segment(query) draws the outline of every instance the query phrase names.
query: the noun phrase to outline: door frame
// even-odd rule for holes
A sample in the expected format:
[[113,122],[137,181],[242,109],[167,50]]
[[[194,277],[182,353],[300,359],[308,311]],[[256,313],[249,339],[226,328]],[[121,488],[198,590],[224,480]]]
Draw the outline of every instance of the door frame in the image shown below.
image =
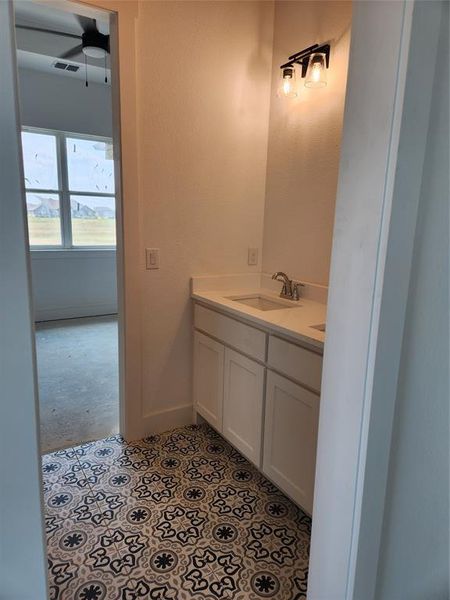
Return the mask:
[[[97,18],[108,15],[110,20],[111,52],[112,137],[113,141],[116,200],[116,263],[118,326],[119,404],[119,432],[127,440],[138,439],[144,434],[141,423],[142,403],[141,375],[142,371],[141,348],[141,313],[140,272],[142,261],[139,242],[140,236],[138,170],[138,140],[136,98],[136,77],[135,22],[138,12],[137,0],[122,1],[118,0],[31,0],[32,2],[68,12],[74,12],[90,18]],[[120,64],[127,64],[127,69],[120,70]]]
[[323,372],[308,592],[308,600],[371,600],[375,598],[396,395],[418,207],[430,112],[441,10],[440,4],[406,0],[400,2],[369,0],[354,3],[349,71],[336,207]]

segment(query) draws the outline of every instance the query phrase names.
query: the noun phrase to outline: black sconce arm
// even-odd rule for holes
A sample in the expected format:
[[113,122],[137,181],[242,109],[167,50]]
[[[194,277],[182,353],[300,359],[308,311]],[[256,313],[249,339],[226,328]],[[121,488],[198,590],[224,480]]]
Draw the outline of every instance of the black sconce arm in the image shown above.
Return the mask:
[[329,68],[330,54],[330,44],[321,44],[323,45],[315,44],[307,48],[290,56],[288,61],[279,67],[283,69],[291,67],[295,64],[301,65],[301,76],[303,79],[306,75],[309,62],[311,55],[318,53],[322,53],[325,54],[325,62],[326,68]]

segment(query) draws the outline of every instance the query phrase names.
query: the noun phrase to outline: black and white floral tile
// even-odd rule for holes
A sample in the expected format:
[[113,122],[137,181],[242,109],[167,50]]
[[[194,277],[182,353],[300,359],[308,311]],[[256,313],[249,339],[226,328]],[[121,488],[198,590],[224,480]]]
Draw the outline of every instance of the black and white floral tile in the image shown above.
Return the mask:
[[278,600],[300,600],[306,598],[311,520],[213,430],[203,425],[182,428],[133,443],[125,443],[119,435],[46,455],[43,459],[43,471],[51,600],[261,600],[269,597]]

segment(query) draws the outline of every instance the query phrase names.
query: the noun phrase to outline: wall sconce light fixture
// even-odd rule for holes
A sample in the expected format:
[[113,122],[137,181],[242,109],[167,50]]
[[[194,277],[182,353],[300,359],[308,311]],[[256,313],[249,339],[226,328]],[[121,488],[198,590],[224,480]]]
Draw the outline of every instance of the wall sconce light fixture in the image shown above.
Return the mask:
[[282,74],[278,91],[278,95],[282,97],[287,97],[292,98],[297,96],[297,91],[296,72],[295,65],[285,67],[282,71]]
[[301,78],[305,79],[305,87],[314,88],[325,87],[327,84],[326,71],[329,67],[330,57],[330,44],[324,44],[322,45],[316,44],[305,49],[290,56],[288,62],[280,66],[281,72],[281,79],[278,91],[278,96],[291,97],[296,97],[298,94],[296,80],[296,64],[300,65],[301,71]]

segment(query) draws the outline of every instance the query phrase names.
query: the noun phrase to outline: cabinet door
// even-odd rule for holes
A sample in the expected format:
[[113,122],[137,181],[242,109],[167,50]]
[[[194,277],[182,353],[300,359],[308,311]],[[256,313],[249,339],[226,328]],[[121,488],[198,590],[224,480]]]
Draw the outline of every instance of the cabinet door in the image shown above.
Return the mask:
[[260,467],[261,461],[261,445],[263,409],[264,379],[264,367],[234,351],[226,348],[225,353],[224,398],[223,421],[223,435],[245,456],[257,466]]
[[263,472],[295,501],[308,512],[312,514],[319,407],[319,396],[268,370],[267,376],[264,439]]
[[215,428],[222,433],[223,382],[224,366],[224,346],[199,332],[194,331],[194,366],[193,385],[194,407],[197,412],[202,416]]

